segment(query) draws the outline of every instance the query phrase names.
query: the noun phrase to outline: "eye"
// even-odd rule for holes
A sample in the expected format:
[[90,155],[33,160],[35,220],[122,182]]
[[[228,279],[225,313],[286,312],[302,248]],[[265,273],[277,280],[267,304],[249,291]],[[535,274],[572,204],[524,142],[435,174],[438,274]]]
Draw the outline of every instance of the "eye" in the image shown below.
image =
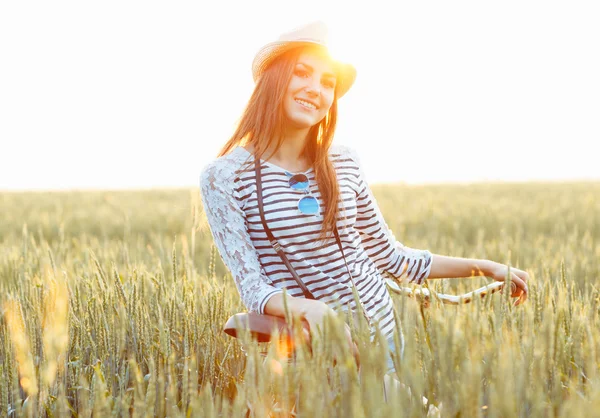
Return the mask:
[[307,78],[309,75],[310,74],[306,71],[301,69],[296,69],[294,73],[298,76],[302,78]]
[[331,89],[335,87],[335,80],[329,79],[327,79],[322,82],[322,83],[325,87],[330,88],[332,88]]

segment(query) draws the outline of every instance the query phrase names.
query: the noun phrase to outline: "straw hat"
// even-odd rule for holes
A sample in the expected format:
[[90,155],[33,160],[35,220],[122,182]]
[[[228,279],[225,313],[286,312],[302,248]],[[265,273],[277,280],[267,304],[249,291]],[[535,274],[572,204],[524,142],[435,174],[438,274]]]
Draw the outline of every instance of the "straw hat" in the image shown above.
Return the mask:
[[[317,45],[322,47],[329,53],[327,45],[328,31],[327,26],[322,21],[317,21],[312,23],[302,26],[280,36],[278,40],[267,44],[260,49],[253,60],[252,67],[253,79],[256,82],[276,57],[285,52],[294,48],[301,46]],[[337,83],[338,98],[342,97],[351,87],[356,77],[356,69],[350,64],[341,62],[332,58],[339,69]]]

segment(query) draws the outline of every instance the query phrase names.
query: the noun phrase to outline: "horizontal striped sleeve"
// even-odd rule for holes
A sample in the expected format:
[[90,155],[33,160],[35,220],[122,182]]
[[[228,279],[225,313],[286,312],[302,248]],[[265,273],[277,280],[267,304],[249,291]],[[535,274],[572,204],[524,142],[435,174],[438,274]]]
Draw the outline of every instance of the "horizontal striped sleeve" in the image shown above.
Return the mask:
[[378,269],[389,274],[399,281],[407,280],[412,283],[422,284],[429,275],[431,268],[432,254],[427,250],[419,250],[410,248],[397,241],[384,219],[376,200],[367,182],[358,157],[354,151],[350,151],[358,175],[359,183],[357,195],[357,215],[355,227],[360,232],[363,247]]

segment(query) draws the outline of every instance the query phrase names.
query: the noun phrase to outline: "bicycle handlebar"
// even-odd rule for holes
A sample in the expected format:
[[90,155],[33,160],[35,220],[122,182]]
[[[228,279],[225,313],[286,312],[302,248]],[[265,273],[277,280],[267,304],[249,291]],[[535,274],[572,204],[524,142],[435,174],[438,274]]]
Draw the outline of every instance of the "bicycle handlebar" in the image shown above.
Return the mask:
[[[445,304],[456,305],[470,303],[477,296],[484,298],[488,293],[492,294],[501,290],[505,283],[497,281],[467,293],[459,295],[451,295],[439,293],[423,287],[414,289],[399,286],[396,282],[391,279],[385,279],[389,290],[400,295],[411,297],[429,302],[433,293],[436,298],[440,300]],[[511,293],[516,289],[516,285],[511,282]]]

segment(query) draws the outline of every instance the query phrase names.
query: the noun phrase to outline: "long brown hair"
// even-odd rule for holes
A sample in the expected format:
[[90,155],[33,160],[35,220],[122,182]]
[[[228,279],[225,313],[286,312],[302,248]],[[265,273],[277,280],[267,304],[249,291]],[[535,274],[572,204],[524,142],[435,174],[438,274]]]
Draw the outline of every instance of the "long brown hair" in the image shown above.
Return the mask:
[[[239,145],[252,145],[254,157],[262,158],[271,145],[276,140],[273,154],[281,147],[283,140],[284,127],[286,122],[283,106],[283,100],[297,61],[303,48],[295,48],[279,56],[265,71],[259,79],[242,115],[235,132],[219,152],[219,157],[227,154]],[[321,121],[310,129],[303,153],[314,168],[318,188],[325,207],[324,218],[319,240],[323,241],[333,232],[338,214],[339,187],[334,166],[327,155],[333,139],[337,118],[337,94],[328,113]]]

